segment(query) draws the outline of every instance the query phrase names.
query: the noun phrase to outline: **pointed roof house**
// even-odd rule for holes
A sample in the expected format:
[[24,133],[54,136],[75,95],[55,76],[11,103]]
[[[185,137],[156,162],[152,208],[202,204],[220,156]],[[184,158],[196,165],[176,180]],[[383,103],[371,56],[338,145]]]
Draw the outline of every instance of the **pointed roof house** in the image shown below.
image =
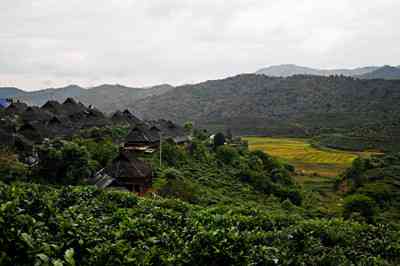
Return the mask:
[[43,110],[49,112],[56,115],[61,115],[63,113],[62,106],[58,101],[55,101],[49,100],[40,108]]
[[42,111],[39,107],[29,106],[21,115],[23,121],[30,122],[35,122],[40,121],[42,122],[50,120],[52,116],[47,112],[43,110]]
[[143,123],[141,120],[134,115],[128,110],[127,109],[122,112],[121,111],[117,111],[112,115],[111,120],[114,123],[119,124],[123,123],[124,124],[129,124],[134,125]]
[[189,141],[189,138],[186,133],[183,127],[180,126],[168,120],[161,119],[156,121],[151,121],[149,122],[152,126],[158,128],[161,132],[163,140],[164,139],[168,139],[168,138],[172,139],[175,143],[183,143]]
[[94,184],[99,188],[114,187],[122,187],[128,190],[141,194],[145,193],[151,186],[152,181],[153,177],[153,172],[151,166],[147,163],[139,159],[132,153],[125,151],[121,151],[118,157],[115,158],[109,166],[102,170],[98,172],[95,176],[90,182]]
[[38,143],[38,144],[42,143],[43,139],[49,136],[49,134],[45,127],[40,123],[36,122],[26,122],[18,129],[17,133],[21,135],[28,140],[34,143]]
[[140,124],[135,126],[134,126],[129,133],[126,139],[125,144],[125,148],[130,149],[142,150],[146,150],[147,148],[156,147],[159,145],[160,139],[159,134],[159,130],[155,127],[148,127],[148,126],[144,124]]
[[86,110],[86,108],[82,103],[78,103],[72,98],[68,98],[63,102],[62,106],[62,110],[68,115],[70,115],[76,113],[82,112]]
[[28,105],[22,102],[17,101],[12,103],[5,109],[6,113],[11,114],[22,114],[28,107]]

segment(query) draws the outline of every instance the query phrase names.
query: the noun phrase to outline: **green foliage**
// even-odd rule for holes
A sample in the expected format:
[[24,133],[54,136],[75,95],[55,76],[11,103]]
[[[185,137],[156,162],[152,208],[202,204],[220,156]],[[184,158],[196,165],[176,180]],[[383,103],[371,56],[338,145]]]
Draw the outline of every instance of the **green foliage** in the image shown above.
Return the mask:
[[119,147],[112,142],[111,139],[104,139],[100,141],[96,141],[93,139],[76,139],[73,141],[79,145],[79,146],[84,147],[88,150],[91,159],[96,161],[101,167],[105,167],[106,166],[117,156],[119,151]]
[[102,127],[100,128],[96,127],[92,127],[87,129],[83,129],[79,131],[76,135],[76,137],[86,139],[91,139],[95,141],[100,141],[110,139],[116,142],[118,142],[122,141],[128,136],[130,128],[129,126],[115,126],[111,127],[109,126],[105,126],[107,127]]
[[218,146],[218,148],[216,150],[216,158],[220,161],[226,164],[231,165],[239,160],[239,155],[238,151],[234,148],[230,146],[226,145],[221,145],[223,146]]
[[186,156],[184,151],[179,147],[172,142],[166,141],[162,143],[162,163],[171,166],[175,166],[185,161]]
[[28,167],[24,164],[18,161],[17,156],[9,150],[7,149],[0,148],[0,180],[2,180],[8,182],[16,180],[26,180],[28,173]]
[[346,175],[349,180],[351,180],[356,188],[361,186],[364,181],[362,176],[364,172],[367,168],[369,164],[369,160],[367,159],[363,159],[359,157],[353,161],[351,168],[348,169],[345,175]]
[[130,193],[99,191],[89,187],[67,187],[60,190],[51,187],[17,183],[10,185],[0,184],[0,264],[5,265],[166,265],[397,265],[400,261],[400,234],[398,228],[386,225],[375,226],[337,219],[309,219],[291,214],[296,208],[286,201],[281,204],[291,211],[276,212],[266,211],[257,207],[239,207],[234,205],[202,207],[185,203],[175,199],[152,199],[138,198]]
[[210,154],[208,150],[208,149],[204,143],[197,139],[193,140],[189,147],[189,153],[193,159],[201,161],[205,162],[209,160],[210,160]]
[[364,217],[368,222],[372,222],[374,217],[375,209],[375,204],[374,200],[367,196],[360,194],[356,194],[348,196],[347,196],[344,201],[344,215],[346,218],[350,218],[353,213],[360,213],[362,217]]
[[95,169],[91,169],[90,155],[86,148],[72,142],[62,142],[53,147],[53,145],[40,147],[39,152],[39,163],[34,170],[34,175],[36,179],[44,181],[51,184],[77,184],[82,183],[83,179],[88,178]]
[[400,221],[400,203],[400,193],[399,189],[400,175],[400,154],[396,153],[393,154],[377,155],[367,159],[358,159],[343,177],[342,182],[350,186],[348,191],[351,193],[360,194],[365,196],[372,200],[377,210],[375,214],[375,219],[379,222],[389,222],[391,223]]
[[189,121],[184,124],[184,129],[187,135],[192,135],[193,133],[193,122]]

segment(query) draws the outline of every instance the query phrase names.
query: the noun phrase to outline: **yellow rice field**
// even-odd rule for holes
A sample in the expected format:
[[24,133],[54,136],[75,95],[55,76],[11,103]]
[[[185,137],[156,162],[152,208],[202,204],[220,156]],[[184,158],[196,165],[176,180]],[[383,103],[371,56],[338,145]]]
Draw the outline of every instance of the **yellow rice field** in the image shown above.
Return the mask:
[[244,139],[248,141],[250,150],[261,150],[267,153],[291,164],[295,166],[297,170],[306,174],[311,174],[316,173],[322,176],[335,176],[339,174],[351,165],[352,161],[359,156],[366,156],[370,154],[366,152],[353,152],[329,149],[319,149],[312,146],[307,139],[282,138],[260,137],[245,137]]

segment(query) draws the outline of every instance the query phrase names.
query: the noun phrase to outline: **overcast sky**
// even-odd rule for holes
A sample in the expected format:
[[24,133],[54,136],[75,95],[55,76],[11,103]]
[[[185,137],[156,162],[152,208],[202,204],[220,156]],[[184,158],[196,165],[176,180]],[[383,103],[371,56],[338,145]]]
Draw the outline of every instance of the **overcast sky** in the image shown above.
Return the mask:
[[144,86],[166,83],[175,85],[225,77],[245,72],[253,72],[268,65],[291,63],[321,68],[354,67],[368,65],[400,65],[400,0],[246,0],[24,0],[0,0],[0,86],[15,86],[29,90],[62,86],[73,83],[88,87],[105,83],[118,83],[131,86]]

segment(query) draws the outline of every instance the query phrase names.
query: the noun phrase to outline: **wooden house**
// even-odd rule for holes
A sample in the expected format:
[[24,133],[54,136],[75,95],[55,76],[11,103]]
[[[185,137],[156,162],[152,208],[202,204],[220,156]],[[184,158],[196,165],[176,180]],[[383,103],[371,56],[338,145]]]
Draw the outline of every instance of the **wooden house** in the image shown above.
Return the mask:
[[99,171],[91,181],[95,185],[99,188],[113,187],[137,193],[141,195],[148,191],[151,186],[153,177],[153,172],[151,166],[144,161],[139,159],[131,152],[125,151],[121,151],[118,157],[112,161],[111,165]]
[[140,151],[145,151],[152,150],[158,147],[160,142],[159,130],[155,127],[150,127],[144,124],[140,124],[133,127],[129,133],[127,137],[124,145],[124,149],[127,150],[139,152]]

